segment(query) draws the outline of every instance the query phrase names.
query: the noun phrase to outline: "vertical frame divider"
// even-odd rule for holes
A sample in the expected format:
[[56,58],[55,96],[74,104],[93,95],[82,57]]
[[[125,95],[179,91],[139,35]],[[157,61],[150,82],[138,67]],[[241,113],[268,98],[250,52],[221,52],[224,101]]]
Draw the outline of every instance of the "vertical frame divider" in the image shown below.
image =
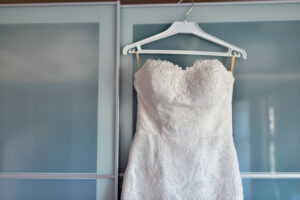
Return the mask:
[[118,191],[119,165],[119,137],[119,86],[120,56],[120,0],[117,1],[116,10],[116,57],[115,78],[115,153],[115,160],[114,165],[115,163],[114,170],[114,200],[118,200]]
[[[96,200],[98,200],[100,199],[100,195],[99,184],[100,183],[99,178],[98,176],[100,172],[99,168],[100,162],[99,155],[99,143],[100,145],[99,139],[100,135],[99,132],[100,124],[99,126],[99,121],[100,115],[99,110],[100,102],[99,104],[100,94],[100,72],[98,71],[98,97],[97,114],[97,118],[98,116],[97,123],[97,155],[96,160],[97,164],[96,175]],[[100,26],[100,21],[99,19],[98,29],[99,33],[98,38],[99,36],[98,46],[99,50],[98,55],[98,70],[101,70],[100,69],[100,57],[101,39],[100,35],[101,31]]]
[[[116,59],[115,55],[116,39],[115,33],[116,33],[116,2],[113,2],[113,6],[95,8],[98,17],[94,20],[99,24],[99,48],[98,77],[99,75],[98,84],[98,112],[97,159],[96,200],[109,199],[115,199],[114,195],[115,167],[115,124],[115,83],[115,71]],[[111,180],[105,180],[98,176],[102,174],[111,175]]]

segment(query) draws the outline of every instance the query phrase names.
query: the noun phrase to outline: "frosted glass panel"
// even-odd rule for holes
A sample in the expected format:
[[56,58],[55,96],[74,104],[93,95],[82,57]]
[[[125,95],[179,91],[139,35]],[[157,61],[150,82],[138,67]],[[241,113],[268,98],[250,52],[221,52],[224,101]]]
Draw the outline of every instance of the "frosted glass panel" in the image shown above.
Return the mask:
[[11,200],[73,200],[96,200],[96,180],[0,180],[0,199]]
[[97,199],[104,200],[113,200],[114,198],[114,180],[104,179],[98,179],[97,182]]
[[243,179],[243,184],[245,200],[267,200],[271,199],[278,200],[296,200],[300,199],[300,180],[294,179],[251,179],[245,179],[244,181]]
[[[247,50],[248,56],[247,60],[238,59],[236,62],[235,72],[234,72],[236,79],[234,87],[233,104],[233,128],[236,148],[239,156],[240,167],[241,171],[251,172],[272,171],[285,171],[289,172],[300,171],[300,157],[296,152],[300,151],[299,141],[300,119],[300,42],[299,38],[300,32],[300,21],[283,22],[256,22],[234,23],[203,23],[199,24],[205,31],[222,39]],[[209,50],[225,51],[223,49],[215,45],[192,36],[184,35],[178,35],[146,45],[143,48],[166,49]],[[168,60],[173,62],[183,67],[191,66],[195,59],[215,58],[214,57],[173,55],[149,55],[143,54],[139,56],[142,64],[149,58],[155,59]],[[171,24],[139,24],[133,26],[133,42],[160,32],[168,28]],[[223,58],[217,57],[229,70],[230,62],[230,58]],[[136,122],[136,96],[133,97],[133,122]],[[133,74],[137,69],[135,56],[133,56]],[[123,172],[125,168],[123,163],[121,163]],[[133,134],[134,132],[135,123],[133,123]]]
[[0,172],[96,172],[97,134],[98,69],[99,24],[95,23],[84,24],[75,23],[71,24],[34,24],[0,25],[0,137]]

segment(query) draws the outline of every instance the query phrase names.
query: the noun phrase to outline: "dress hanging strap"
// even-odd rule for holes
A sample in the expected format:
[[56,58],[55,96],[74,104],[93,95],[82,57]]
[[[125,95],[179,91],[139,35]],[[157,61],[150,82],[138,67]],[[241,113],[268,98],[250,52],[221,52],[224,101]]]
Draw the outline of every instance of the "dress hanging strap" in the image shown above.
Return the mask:
[[232,55],[231,64],[231,65],[230,69],[233,74],[234,71],[234,67],[236,55]]
[[139,71],[140,68],[140,61],[138,52],[136,52],[136,53],[137,67]]

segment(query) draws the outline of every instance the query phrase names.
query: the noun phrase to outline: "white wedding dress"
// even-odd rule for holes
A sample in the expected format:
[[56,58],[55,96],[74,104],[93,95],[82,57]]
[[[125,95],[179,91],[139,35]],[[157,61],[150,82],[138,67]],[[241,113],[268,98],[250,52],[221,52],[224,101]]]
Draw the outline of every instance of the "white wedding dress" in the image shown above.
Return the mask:
[[134,85],[137,92],[138,104],[136,132],[130,149],[128,163],[124,176],[121,196],[121,200],[243,200],[243,191],[237,156],[232,135],[232,95],[235,78],[218,59],[206,60],[196,60],[193,66],[183,69],[179,66],[167,61],[148,59],[141,69],[134,74]]

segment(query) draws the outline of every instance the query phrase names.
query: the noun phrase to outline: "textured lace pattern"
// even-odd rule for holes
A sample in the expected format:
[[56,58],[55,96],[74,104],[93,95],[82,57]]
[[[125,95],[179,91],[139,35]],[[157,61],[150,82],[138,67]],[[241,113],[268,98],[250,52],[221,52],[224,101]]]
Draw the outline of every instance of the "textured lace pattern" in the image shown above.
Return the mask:
[[134,85],[137,92],[138,106],[136,132],[130,149],[128,163],[124,176],[121,196],[121,200],[243,200],[243,191],[237,156],[232,135],[232,95],[235,78],[219,60],[196,60],[193,66],[183,69],[179,66],[167,61],[148,59],[141,69],[135,73]]

